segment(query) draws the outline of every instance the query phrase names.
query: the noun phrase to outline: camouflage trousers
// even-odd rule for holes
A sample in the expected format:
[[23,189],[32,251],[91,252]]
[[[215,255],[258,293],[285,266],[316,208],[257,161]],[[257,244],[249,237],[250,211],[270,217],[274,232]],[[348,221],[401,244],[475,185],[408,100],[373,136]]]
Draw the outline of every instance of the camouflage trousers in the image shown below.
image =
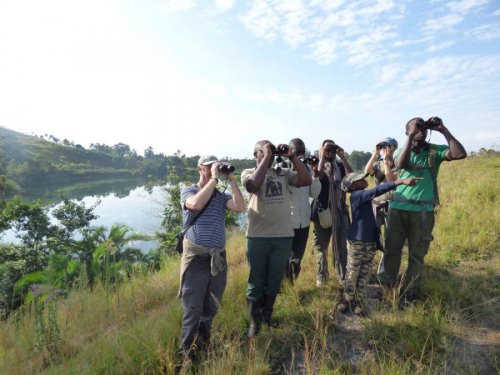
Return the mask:
[[373,262],[377,249],[376,242],[356,241],[348,240],[348,255],[346,275],[344,286],[344,298],[349,302],[353,302],[355,301],[360,304],[366,304],[366,288],[370,275]]

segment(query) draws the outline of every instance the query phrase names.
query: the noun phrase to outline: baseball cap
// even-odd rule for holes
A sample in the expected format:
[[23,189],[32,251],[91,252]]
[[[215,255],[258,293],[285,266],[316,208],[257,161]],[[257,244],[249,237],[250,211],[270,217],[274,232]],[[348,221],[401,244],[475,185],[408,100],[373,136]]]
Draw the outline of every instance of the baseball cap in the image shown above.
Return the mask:
[[204,155],[200,157],[198,161],[198,166],[203,165],[205,166],[213,164],[213,163],[218,161],[217,157],[213,155]]
[[351,172],[344,177],[341,183],[341,189],[346,192],[348,191],[353,182],[361,180],[367,177],[369,175],[366,173],[359,173]]
[[378,144],[383,143],[389,144],[390,145],[396,148],[398,148],[398,143],[395,139],[390,137],[387,137],[382,140],[378,142]]

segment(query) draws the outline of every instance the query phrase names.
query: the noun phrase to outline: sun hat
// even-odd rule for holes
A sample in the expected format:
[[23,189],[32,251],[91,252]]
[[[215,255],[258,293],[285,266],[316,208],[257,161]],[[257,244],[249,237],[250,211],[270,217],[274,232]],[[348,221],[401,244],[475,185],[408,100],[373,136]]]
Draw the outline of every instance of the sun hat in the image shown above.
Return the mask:
[[346,192],[348,191],[351,186],[353,182],[361,180],[367,177],[369,175],[366,173],[359,173],[351,172],[345,176],[341,182],[341,189]]
[[198,161],[198,166],[203,165],[205,166],[210,165],[218,161],[217,157],[213,155],[204,155],[200,157]]

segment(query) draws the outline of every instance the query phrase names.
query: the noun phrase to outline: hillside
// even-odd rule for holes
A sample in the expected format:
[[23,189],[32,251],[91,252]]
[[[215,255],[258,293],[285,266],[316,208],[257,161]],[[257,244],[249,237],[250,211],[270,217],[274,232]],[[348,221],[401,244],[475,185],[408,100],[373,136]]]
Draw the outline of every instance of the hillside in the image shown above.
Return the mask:
[[[168,156],[161,153],[155,153],[150,146],[140,155],[128,145],[121,143],[110,146],[102,144],[93,144],[87,149],[66,139],[62,141],[52,136],[39,137],[23,134],[0,126],[0,175],[7,177],[6,192],[7,197],[17,194],[26,195],[36,189],[43,189],[78,184],[87,184],[102,185],[102,181],[122,181],[139,180],[143,182],[147,180],[164,180],[168,177],[169,182],[176,182],[180,180],[193,181],[197,179],[196,167],[199,155],[189,156],[178,153]],[[236,167],[237,173],[245,168],[253,167],[255,163],[253,159],[230,159],[231,163]]]
[[118,149],[111,148],[108,153],[97,150],[88,150],[79,145],[75,145],[67,141],[63,144],[16,132],[0,126],[0,174],[4,174],[10,182],[11,190],[16,193],[24,193],[35,185],[37,188],[63,185],[107,179],[108,180],[122,180],[143,178],[152,173],[155,178],[164,177],[166,173],[166,168],[163,164],[163,172],[158,174],[160,165],[152,166],[145,165],[143,157],[132,157],[124,153],[120,154]]
[[[500,326],[500,258],[499,245],[500,212],[498,208],[500,156],[470,158],[443,165],[439,178],[442,203],[438,211],[433,243],[428,255],[423,288],[425,299],[403,311],[398,310],[394,294],[386,293],[382,300],[371,298],[372,312],[369,318],[337,314],[334,305],[340,286],[333,280],[324,288],[315,288],[315,263],[310,240],[299,281],[293,286],[287,283],[278,299],[275,314],[280,326],[271,330],[265,328],[254,342],[245,337],[248,322],[245,299],[245,290],[248,271],[245,256],[245,238],[241,232],[231,233],[228,240],[229,277],[220,310],[214,322],[213,339],[209,352],[191,369],[192,373],[206,374],[490,374],[499,372]],[[128,282],[114,288],[99,286],[90,291],[81,279],[69,295],[46,303],[45,309],[28,307],[0,323],[0,374],[173,374],[176,347],[180,333],[181,307],[177,298],[179,263],[178,257],[165,258],[161,272],[137,274]],[[369,286],[372,297],[383,290],[375,283]]]

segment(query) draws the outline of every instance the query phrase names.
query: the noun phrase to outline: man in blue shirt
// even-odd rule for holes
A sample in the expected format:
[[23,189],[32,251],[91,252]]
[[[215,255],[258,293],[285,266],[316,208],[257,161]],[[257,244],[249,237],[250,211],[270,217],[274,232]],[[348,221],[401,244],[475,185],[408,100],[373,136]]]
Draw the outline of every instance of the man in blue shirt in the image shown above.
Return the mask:
[[[245,207],[244,200],[232,173],[221,173],[218,167],[224,163],[219,162],[215,156],[202,156],[198,163],[199,180],[197,184],[183,187],[181,191],[181,200],[183,211],[183,226],[187,229],[183,243],[183,250],[181,264],[181,273],[180,296],[182,300],[183,311],[181,341],[179,347],[179,354],[185,357],[191,355],[192,349],[196,349],[196,341],[207,347],[209,341],[212,321],[216,313],[226,285],[227,273],[225,249],[226,240],[225,231],[225,209],[235,212],[242,212]],[[220,192],[217,188],[220,176],[225,176],[231,188],[231,194]]]
[[373,189],[365,190],[369,184],[365,179],[369,174],[350,173],[342,179],[341,188],[343,191],[351,193],[350,199],[352,219],[352,223],[347,234],[348,246],[348,254],[346,275],[344,283],[344,300],[337,307],[338,311],[344,312],[348,305],[355,306],[354,311],[355,314],[362,315],[367,313],[366,302],[366,285],[369,279],[373,260],[377,249],[376,240],[379,234],[379,230],[372,209],[371,203],[374,198],[396,188],[399,185],[403,185],[414,186],[419,178],[415,178],[399,179],[395,181],[379,185]]

